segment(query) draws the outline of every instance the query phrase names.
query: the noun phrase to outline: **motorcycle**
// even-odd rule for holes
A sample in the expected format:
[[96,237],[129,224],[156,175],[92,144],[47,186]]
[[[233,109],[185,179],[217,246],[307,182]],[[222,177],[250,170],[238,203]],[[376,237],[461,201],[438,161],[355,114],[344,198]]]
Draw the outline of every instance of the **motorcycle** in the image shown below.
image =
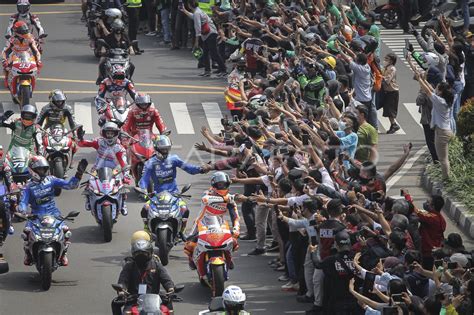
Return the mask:
[[89,181],[81,183],[81,187],[86,187],[82,195],[87,195],[90,201],[91,213],[95,218],[97,223],[102,226],[104,239],[105,242],[110,242],[112,239],[112,229],[118,218],[124,197],[123,195],[129,191],[124,186],[121,176],[124,170],[120,171],[105,167],[96,170],[96,174],[87,172],[91,177]]
[[[10,204],[11,206],[10,198],[15,198],[18,192],[13,192],[9,193],[6,185],[2,183],[0,186],[0,249],[2,248],[5,241],[9,233],[9,229],[11,224],[11,211]],[[4,258],[3,254],[0,251],[0,274],[6,273],[9,271],[9,267],[8,262]]]
[[[140,181],[143,171],[144,165],[155,153],[152,140],[153,140],[154,136],[150,130],[146,129],[140,129],[137,134],[133,137],[126,135],[130,140],[129,142],[125,139],[124,143],[127,142],[128,157],[130,157],[131,173],[135,180],[135,186],[138,187],[139,179]],[[150,181],[150,185],[147,189],[148,193],[152,192],[153,185]]]
[[124,305],[123,315],[166,315],[173,314],[173,302],[179,302],[183,300],[175,294],[181,292],[184,288],[184,286],[176,286],[173,294],[169,295],[160,293],[161,294],[131,294],[120,284],[112,284],[113,289],[118,293],[121,292],[124,294],[115,298],[113,303]]
[[[66,169],[70,167],[72,163],[72,149],[75,144],[72,135],[81,125],[76,126],[74,129],[67,131],[62,124],[55,124],[48,129],[50,130],[43,130],[44,135],[43,138],[43,143],[46,153],[46,158],[50,165],[50,173],[56,177],[60,178],[64,178],[66,173]],[[59,196],[61,192],[61,188],[55,188],[55,196]]]
[[225,288],[225,281],[228,280],[228,272],[231,256],[234,246],[234,240],[228,224],[223,218],[216,216],[204,216],[198,223],[197,245],[193,253],[193,260],[197,268],[198,274],[201,284],[211,287],[213,297],[221,296]]
[[[464,30],[464,23],[460,9],[456,10],[457,6],[457,2],[450,2],[448,1],[438,6],[433,8],[430,13],[431,17],[425,24],[422,29],[421,34],[426,40],[428,33],[428,29],[431,29],[440,35],[442,31],[441,28],[440,19],[443,17],[450,20],[449,23],[453,30],[454,34],[462,34]],[[474,26],[474,0],[469,1],[470,20],[470,24],[469,29],[473,30]],[[454,13],[456,12],[457,18],[453,18]]]
[[180,193],[175,193],[173,194],[167,191],[164,191],[157,194],[153,193],[149,194],[143,191],[141,191],[145,196],[149,205],[147,217],[149,231],[151,231],[152,236],[155,241],[155,245],[158,249],[158,252],[161,262],[164,266],[168,265],[169,259],[169,252],[176,242],[175,240],[178,238],[178,234],[182,227],[182,221],[180,207],[181,207],[180,202],[182,198],[189,198],[192,196],[183,194],[190,189],[191,185],[188,184],[183,187]]
[[64,253],[64,243],[70,238],[71,234],[69,230],[61,228],[61,224],[65,221],[72,221],[79,215],[79,211],[71,211],[66,217],[46,215],[41,217],[32,214],[26,215],[19,213],[14,213],[18,218],[26,220],[32,223],[33,228],[28,235],[22,234],[24,241],[28,242],[28,249],[41,278],[41,286],[43,290],[49,290],[52,279],[52,274],[60,265],[59,261]]
[[99,114],[101,114],[99,121],[99,126],[101,127],[108,121],[114,121],[120,129],[125,122],[128,116],[129,109],[132,104],[126,100],[125,96],[119,95],[114,95],[106,100],[102,99],[96,99],[96,102],[100,102],[99,109],[100,107]]
[[[104,47],[107,51],[105,55],[107,57],[105,66],[106,72],[106,77],[111,76],[111,71],[115,65],[120,65],[124,70],[127,78],[131,80],[132,75],[131,71],[130,62],[130,57],[128,52],[126,49],[116,48],[111,49],[109,45],[102,39],[97,39],[97,43],[100,47]],[[137,43],[137,40],[132,41],[132,45]]]
[[29,104],[35,87],[37,74],[38,74],[39,70],[37,66],[35,57],[28,52],[24,51],[17,54],[12,54],[9,59],[7,84],[14,102],[20,105],[20,109],[24,105]]

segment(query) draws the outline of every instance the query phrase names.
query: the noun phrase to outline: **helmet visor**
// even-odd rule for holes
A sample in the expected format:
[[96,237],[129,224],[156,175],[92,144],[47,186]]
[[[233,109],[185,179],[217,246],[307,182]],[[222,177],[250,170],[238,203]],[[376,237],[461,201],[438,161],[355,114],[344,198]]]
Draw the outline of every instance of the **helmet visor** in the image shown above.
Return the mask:
[[54,106],[60,109],[63,109],[65,104],[65,101],[64,100],[60,100],[54,101],[53,99],[52,103]]
[[29,33],[29,30],[27,26],[25,26],[23,27],[18,28],[14,31],[18,34],[21,35],[25,35]]
[[37,167],[33,169],[41,178],[43,178],[47,176],[49,169],[49,167],[45,166],[41,167]]
[[218,190],[225,190],[229,188],[230,184],[229,182],[228,182],[221,181],[217,182],[212,186]]
[[28,120],[33,121],[36,119],[36,115],[35,113],[27,112],[22,112],[21,114],[21,118],[24,120]]
[[18,6],[17,4],[17,9],[18,13],[23,14],[27,13],[29,10],[30,6],[26,4],[19,4]]
[[103,133],[103,137],[107,139],[112,139],[116,137],[117,137],[119,132],[115,130],[105,130]]
[[114,80],[124,80],[125,78],[125,74],[123,73],[117,73],[119,74],[114,74],[113,77]]

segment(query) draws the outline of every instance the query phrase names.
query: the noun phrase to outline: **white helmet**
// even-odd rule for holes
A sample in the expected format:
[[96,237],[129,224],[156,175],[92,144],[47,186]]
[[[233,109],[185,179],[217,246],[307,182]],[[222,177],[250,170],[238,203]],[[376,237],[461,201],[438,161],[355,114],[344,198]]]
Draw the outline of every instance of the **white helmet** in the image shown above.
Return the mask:
[[222,296],[224,306],[227,312],[228,311],[239,311],[244,309],[245,302],[246,300],[246,296],[245,294],[240,287],[233,285],[231,285],[226,288],[225,289]]
[[107,19],[107,22],[110,24],[117,19],[121,19],[122,17],[122,13],[119,9],[115,8],[106,9],[104,13]]
[[120,132],[120,128],[118,127],[116,123],[109,121],[104,124],[101,130],[101,136],[104,138],[108,145],[113,145],[117,143],[117,140]]
[[433,66],[435,67],[438,66],[439,62],[439,58],[437,54],[430,52],[428,52],[421,55],[423,63],[422,66],[426,69]]
[[45,157],[39,155],[37,156],[33,156],[29,162],[28,167],[28,169],[31,175],[33,180],[38,181],[42,181],[48,174],[49,168],[49,164],[46,159]]

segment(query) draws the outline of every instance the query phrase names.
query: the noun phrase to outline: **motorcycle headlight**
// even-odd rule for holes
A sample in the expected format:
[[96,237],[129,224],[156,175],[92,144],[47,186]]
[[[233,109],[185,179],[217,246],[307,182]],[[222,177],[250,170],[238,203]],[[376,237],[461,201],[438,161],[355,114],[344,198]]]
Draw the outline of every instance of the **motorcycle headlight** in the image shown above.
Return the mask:
[[62,148],[61,151],[64,152],[68,152],[69,151],[69,147],[66,146]]
[[64,235],[65,238],[70,238],[72,234],[71,231],[67,231]]

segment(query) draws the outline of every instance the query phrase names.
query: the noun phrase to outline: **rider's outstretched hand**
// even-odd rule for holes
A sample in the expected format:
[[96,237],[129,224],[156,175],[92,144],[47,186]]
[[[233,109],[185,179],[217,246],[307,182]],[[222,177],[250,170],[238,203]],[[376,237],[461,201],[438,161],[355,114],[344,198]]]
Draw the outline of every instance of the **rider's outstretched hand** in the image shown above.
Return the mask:
[[77,129],[76,134],[77,132],[77,137],[81,142],[84,139],[85,131],[83,128],[83,126],[81,126]]
[[88,164],[87,160],[85,159],[81,159],[81,160],[78,165],[77,168],[77,173],[81,174],[80,175],[84,174],[85,170],[86,171]]

